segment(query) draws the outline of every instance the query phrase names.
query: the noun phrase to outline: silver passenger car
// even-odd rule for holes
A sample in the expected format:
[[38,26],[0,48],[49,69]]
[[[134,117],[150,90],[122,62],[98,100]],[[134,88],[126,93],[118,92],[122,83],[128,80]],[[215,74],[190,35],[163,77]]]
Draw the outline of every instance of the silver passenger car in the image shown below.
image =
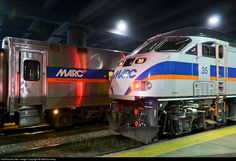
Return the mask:
[[3,39],[0,57],[0,124],[3,126],[5,122],[14,121],[20,126],[30,126],[43,124],[45,121],[55,126],[61,126],[70,125],[75,119],[90,118],[101,116],[105,108],[111,102],[108,97],[109,81],[109,77],[120,59],[126,54],[123,52],[91,48],[85,48],[60,44],[49,44],[45,42],[9,37]]

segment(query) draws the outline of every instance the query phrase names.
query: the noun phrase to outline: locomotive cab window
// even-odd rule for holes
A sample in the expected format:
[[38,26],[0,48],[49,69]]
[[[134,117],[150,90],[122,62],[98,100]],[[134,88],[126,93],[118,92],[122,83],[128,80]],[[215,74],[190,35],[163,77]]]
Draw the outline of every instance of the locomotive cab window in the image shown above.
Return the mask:
[[151,51],[163,41],[163,39],[164,38],[161,37],[151,40],[148,41],[143,44],[139,47],[129,54],[129,55],[133,55],[146,53]]
[[194,47],[187,51],[186,54],[193,55],[197,55],[197,47],[195,45]]
[[40,63],[38,61],[32,60],[25,60],[24,63],[24,80],[29,81],[38,81],[40,78]]
[[205,42],[207,43],[203,43],[202,46],[202,52],[203,56],[208,57],[215,58],[216,56],[215,50],[216,52],[215,47],[215,43],[213,42]]
[[155,48],[155,51],[160,52],[176,52],[182,50],[185,46],[191,42],[191,39],[190,38],[180,37],[167,37],[160,45]]
[[219,52],[219,58],[222,59],[223,57],[223,52],[224,54],[223,50],[223,46],[221,45],[219,45],[219,50],[218,48]]

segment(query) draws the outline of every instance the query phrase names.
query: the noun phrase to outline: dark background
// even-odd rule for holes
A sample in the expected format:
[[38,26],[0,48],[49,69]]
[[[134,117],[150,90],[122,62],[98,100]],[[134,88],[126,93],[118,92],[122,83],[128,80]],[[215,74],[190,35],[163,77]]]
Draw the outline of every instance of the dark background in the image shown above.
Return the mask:
[[[221,17],[221,22],[215,29],[229,34],[234,37],[236,36],[236,0],[0,0],[0,40],[4,37],[9,36],[46,41],[50,43],[67,43],[67,31],[70,26],[75,24],[79,27],[86,29],[86,46],[91,47],[129,51],[135,48],[148,38],[160,33],[165,32],[179,28],[190,26],[207,27],[207,21],[209,17],[214,14],[219,14]],[[125,36],[114,34],[108,31],[114,28],[117,21],[122,19],[128,22],[129,34]]]

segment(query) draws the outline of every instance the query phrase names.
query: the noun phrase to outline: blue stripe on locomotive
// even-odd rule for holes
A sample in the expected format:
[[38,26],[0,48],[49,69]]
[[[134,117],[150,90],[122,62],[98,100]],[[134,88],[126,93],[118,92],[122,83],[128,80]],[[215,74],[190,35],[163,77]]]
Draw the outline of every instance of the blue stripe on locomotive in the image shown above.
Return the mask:
[[[211,65],[210,68],[210,76],[215,77],[216,75],[216,66],[215,65]],[[221,77],[224,77],[224,67],[222,66],[219,67],[219,72]]]
[[197,76],[198,74],[198,64],[192,63],[182,62],[166,61],[168,62],[163,62],[155,65],[151,67],[145,71],[139,76],[135,79],[138,80],[142,80],[150,76],[155,75],[162,75],[173,74],[180,75]]
[[228,77],[231,78],[236,78],[236,68],[228,67]]
[[[199,71],[198,70],[198,64],[194,63],[181,62],[167,61],[168,62],[163,62],[155,65],[151,67],[146,70],[139,76],[134,80],[143,80],[148,77],[154,75],[166,75],[170,74],[194,76],[198,76]],[[228,77],[231,78],[236,78],[236,68],[233,68],[229,67],[228,70]],[[210,68],[210,76],[216,76],[216,67],[215,65],[211,65]],[[224,67],[222,66],[220,66],[219,71],[221,76],[224,77]],[[130,87],[126,90],[125,95],[126,95],[130,92],[131,88]]]

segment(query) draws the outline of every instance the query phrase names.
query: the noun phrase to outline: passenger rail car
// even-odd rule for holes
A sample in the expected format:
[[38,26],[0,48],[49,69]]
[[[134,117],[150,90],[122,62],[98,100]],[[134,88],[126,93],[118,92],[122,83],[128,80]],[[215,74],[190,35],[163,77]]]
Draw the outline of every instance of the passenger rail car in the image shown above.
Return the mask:
[[235,41],[224,34],[214,30],[199,28],[189,27],[157,35],[151,38],[119,62],[117,67],[116,67],[109,92],[109,96],[113,99],[109,121],[110,121],[110,128],[128,137],[147,143],[158,136],[158,134],[165,134],[178,135],[191,132],[194,129],[202,129],[211,128],[217,126],[225,125],[228,120],[236,121],[236,45]]
[[48,44],[45,42],[9,37],[5,37],[2,42],[2,48],[0,56],[0,125],[3,126],[7,122],[14,122],[21,127],[41,125],[46,122],[57,127],[71,125],[73,121],[89,118],[96,118],[101,116],[105,109],[103,108],[109,106],[111,100],[108,98],[109,78],[117,63],[125,53],[117,51],[89,48],[85,48],[60,44]]

